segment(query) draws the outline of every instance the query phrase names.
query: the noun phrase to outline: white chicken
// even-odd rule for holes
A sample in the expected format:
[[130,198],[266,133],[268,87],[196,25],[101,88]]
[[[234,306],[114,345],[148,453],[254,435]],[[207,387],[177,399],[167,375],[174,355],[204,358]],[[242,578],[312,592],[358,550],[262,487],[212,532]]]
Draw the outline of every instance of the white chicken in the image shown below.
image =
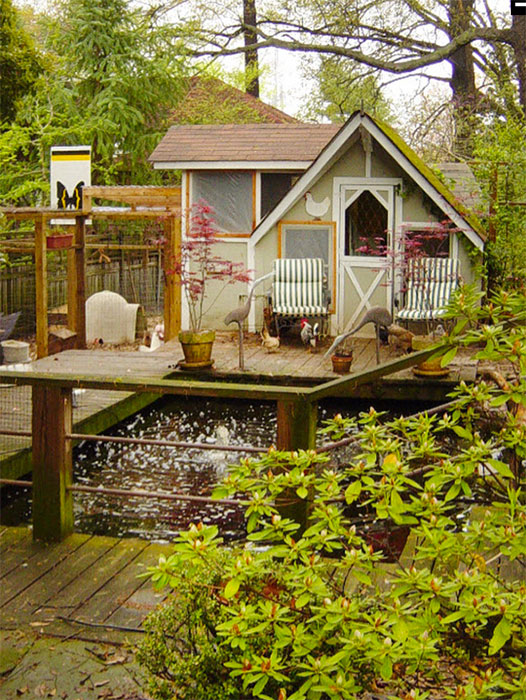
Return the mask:
[[315,322],[314,327],[309,323],[307,319],[301,319],[301,329],[300,336],[302,341],[305,345],[309,345],[313,348],[316,348],[318,336],[319,336],[319,324]]
[[306,192],[304,196],[305,200],[305,209],[308,214],[316,219],[320,219],[327,213],[330,204],[330,200],[328,196],[324,198],[321,202],[316,202],[313,198],[310,192]]
[[278,351],[280,343],[279,337],[275,337],[271,336],[266,327],[264,326],[261,332],[262,344],[266,349],[270,353]]

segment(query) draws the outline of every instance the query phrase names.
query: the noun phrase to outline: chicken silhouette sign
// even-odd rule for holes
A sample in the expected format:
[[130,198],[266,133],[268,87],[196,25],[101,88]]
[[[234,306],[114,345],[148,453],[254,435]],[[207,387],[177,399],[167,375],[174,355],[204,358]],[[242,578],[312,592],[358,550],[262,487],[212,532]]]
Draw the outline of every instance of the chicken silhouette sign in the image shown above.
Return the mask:
[[[91,146],[52,146],[51,150],[50,165],[50,183],[51,207],[58,209],[78,210],[82,209],[82,187],[91,185]],[[63,219],[50,222],[54,224],[75,224],[75,219]]]

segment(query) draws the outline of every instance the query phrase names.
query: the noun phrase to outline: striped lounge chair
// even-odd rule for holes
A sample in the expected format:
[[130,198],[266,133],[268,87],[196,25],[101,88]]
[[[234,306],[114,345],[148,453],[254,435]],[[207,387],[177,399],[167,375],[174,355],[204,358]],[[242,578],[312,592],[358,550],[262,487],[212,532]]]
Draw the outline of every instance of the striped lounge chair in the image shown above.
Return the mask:
[[273,287],[270,302],[272,312],[278,334],[282,327],[291,325],[301,318],[306,317],[320,322],[320,329],[321,335],[326,334],[328,329],[329,305],[330,301],[327,286],[324,261],[320,258],[281,258],[274,261],[273,271],[274,275]]
[[438,319],[444,315],[446,306],[455,290],[460,285],[459,260],[451,258],[434,258],[430,257],[409,260],[407,274],[407,287],[405,297],[405,306],[397,313],[397,319],[404,321],[425,321]]

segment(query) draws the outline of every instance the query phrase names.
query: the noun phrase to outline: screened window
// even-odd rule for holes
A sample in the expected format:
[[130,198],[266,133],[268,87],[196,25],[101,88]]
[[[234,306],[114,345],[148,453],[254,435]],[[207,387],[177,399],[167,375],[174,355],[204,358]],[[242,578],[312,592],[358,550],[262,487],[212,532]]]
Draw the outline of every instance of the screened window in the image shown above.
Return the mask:
[[297,174],[285,173],[261,173],[261,219],[268,214],[288,191],[294,183],[298,176]]
[[387,251],[387,244],[388,214],[386,209],[370,191],[363,191],[345,211],[345,255],[362,256],[385,256]]
[[[281,221],[279,228],[280,236],[281,258],[322,258],[325,264],[327,272],[328,287],[331,292],[331,303],[334,307],[335,295],[335,272],[333,262],[333,253],[335,241],[335,224],[290,224]],[[333,313],[334,308],[330,308]]]
[[253,196],[252,173],[248,172],[228,171],[205,171],[201,172],[194,172],[192,176],[192,201],[196,202],[202,198],[214,208],[216,221],[219,231],[226,233],[251,233],[253,226]]

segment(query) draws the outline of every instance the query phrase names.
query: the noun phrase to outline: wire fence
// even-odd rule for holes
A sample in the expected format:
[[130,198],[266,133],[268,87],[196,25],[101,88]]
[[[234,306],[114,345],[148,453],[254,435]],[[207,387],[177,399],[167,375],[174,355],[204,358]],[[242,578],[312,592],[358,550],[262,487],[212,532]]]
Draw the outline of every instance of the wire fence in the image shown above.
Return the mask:
[[[147,318],[147,325],[154,327],[157,318],[163,315],[163,271],[162,248],[151,243],[160,238],[152,225],[103,226],[104,222],[95,222],[87,237],[86,256],[86,297],[104,290],[118,293],[130,303],[139,304]],[[0,313],[6,315],[21,312],[11,336],[13,338],[31,341],[36,329],[35,261],[32,252],[32,232],[25,229],[0,233]],[[68,282],[68,250],[47,250],[47,274],[48,322],[50,327],[67,324]]]

